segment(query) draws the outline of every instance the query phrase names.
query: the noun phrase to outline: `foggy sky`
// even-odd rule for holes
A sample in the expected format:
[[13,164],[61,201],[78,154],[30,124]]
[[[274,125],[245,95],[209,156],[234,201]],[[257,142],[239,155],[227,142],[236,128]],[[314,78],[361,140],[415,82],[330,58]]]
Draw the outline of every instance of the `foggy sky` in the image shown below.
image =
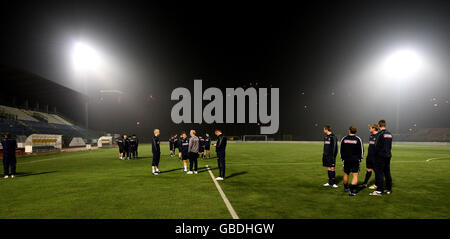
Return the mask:
[[[243,4],[239,2],[170,4],[138,2],[89,2],[4,1],[1,8],[2,28],[1,63],[27,70],[83,93],[82,81],[74,74],[70,61],[70,50],[75,41],[84,41],[96,48],[108,62],[108,70],[99,75],[88,77],[91,106],[91,126],[100,129],[149,135],[153,128],[161,128],[164,136],[185,127],[205,127],[196,125],[177,126],[170,121],[171,106],[177,102],[170,101],[170,92],[177,87],[193,88],[193,79],[203,79],[203,88],[212,87],[222,88],[248,86],[257,82],[263,87],[280,87],[280,134],[291,134],[304,139],[321,139],[321,125],[332,124],[343,135],[348,126],[353,124],[361,128],[361,135],[367,135],[366,125],[382,118],[387,120],[393,129],[397,102],[400,109],[401,130],[406,130],[416,123],[420,127],[449,127],[450,72],[449,67],[450,49],[450,9],[447,1],[399,2],[364,1],[352,2],[321,1],[315,4]],[[431,67],[430,71],[400,87],[371,75],[373,66],[391,51],[406,46],[421,52]],[[99,89],[118,89],[124,92],[120,103],[100,101]],[[231,125],[225,127],[231,136],[251,133],[260,127]],[[140,129],[135,128],[138,120],[141,124]]]

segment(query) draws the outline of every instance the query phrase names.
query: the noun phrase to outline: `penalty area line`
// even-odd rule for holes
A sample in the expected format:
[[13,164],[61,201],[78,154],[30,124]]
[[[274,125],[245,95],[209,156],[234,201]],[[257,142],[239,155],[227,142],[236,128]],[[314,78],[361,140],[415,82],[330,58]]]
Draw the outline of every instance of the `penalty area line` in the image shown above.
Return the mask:
[[207,168],[210,175],[214,183],[222,198],[225,204],[233,219],[239,219],[238,215],[237,214],[226,196],[221,187],[215,178],[211,170],[207,164],[206,167]]

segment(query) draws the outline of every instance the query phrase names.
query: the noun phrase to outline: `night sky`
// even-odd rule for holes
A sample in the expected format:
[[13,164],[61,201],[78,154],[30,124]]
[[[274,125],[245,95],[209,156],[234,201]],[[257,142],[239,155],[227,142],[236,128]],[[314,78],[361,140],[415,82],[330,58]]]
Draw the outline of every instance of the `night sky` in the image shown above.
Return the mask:
[[[215,127],[224,128],[228,135],[257,134],[260,128],[256,124],[234,125],[176,125],[171,122],[170,115],[171,108],[176,102],[170,100],[170,92],[177,87],[193,88],[193,79],[203,79],[203,88],[218,87],[225,91],[226,87],[244,87],[255,86],[280,88],[280,129],[277,135],[290,134],[296,139],[320,140],[323,124],[331,124],[341,136],[351,124],[358,126],[363,136],[367,135],[367,125],[384,118],[392,129],[396,118],[397,103],[400,110],[400,131],[406,131],[414,125],[424,128],[450,127],[450,82],[450,4],[446,1],[399,2],[391,1],[320,1],[291,4],[256,2],[244,4],[240,1],[181,3],[170,2],[166,3],[93,1],[29,1],[1,1],[1,64],[26,70],[80,92],[84,92],[82,81],[75,77],[70,62],[70,51],[75,41],[83,41],[93,45],[108,61],[108,71],[100,77],[88,76],[88,94],[91,98],[91,127],[112,132],[150,135],[153,128],[161,128],[163,137],[180,130],[192,128],[209,131]],[[425,59],[428,71],[400,86],[372,75],[372,66],[390,52],[406,46],[417,50]],[[119,100],[102,97],[98,91],[103,89],[118,89],[124,93]],[[140,129],[135,128],[138,120],[141,124]]]

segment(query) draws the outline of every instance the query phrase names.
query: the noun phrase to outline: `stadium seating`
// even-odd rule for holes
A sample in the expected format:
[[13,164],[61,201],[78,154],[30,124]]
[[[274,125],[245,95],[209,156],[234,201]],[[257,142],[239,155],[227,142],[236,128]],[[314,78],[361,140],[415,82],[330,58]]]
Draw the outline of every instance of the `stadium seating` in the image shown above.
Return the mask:
[[412,132],[408,134],[404,134],[396,135],[395,138],[398,141],[422,142],[446,142],[450,141],[450,128],[421,128],[423,129],[418,129],[417,132]]
[[37,119],[31,116],[23,110],[11,107],[0,105],[0,110],[1,110],[7,113],[12,115],[16,115],[18,120],[39,121]]
[[71,123],[59,116],[54,114],[50,114],[41,112],[31,111],[26,111],[28,114],[29,115],[35,118],[40,119],[44,119],[40,121],[42,121],[50,123],[59,124],[70,125],[74,125]]
[[3,134],[7,132],[11,133],[13,135],[29,135],[33,133],[33,131],[29,128],[22,124],[18,121],[10,120],[0,119],[0,134]]
[[47,114],[54,119],[51,120],[53,121],[48,123],[52,123],[66,125],[70,125],[70,126],[74,124],[71,123],[59,116],[54,114]]
[[0,118],[0,135],[3,135],[7,132],[11,133],[13,136],[22,135],[28,136],[35,133],[42,134],[54,134],[63,135],[63,146],[67,146],[73,137],[80,137],[86,139],[94,139],[99,137],[102,133],[84,129],[71,123],[60,116],[57,115],[27,110],[23,110],[11,107],[1,105],[0,110],[1,110],[9,115],[16,115],[15,119]]

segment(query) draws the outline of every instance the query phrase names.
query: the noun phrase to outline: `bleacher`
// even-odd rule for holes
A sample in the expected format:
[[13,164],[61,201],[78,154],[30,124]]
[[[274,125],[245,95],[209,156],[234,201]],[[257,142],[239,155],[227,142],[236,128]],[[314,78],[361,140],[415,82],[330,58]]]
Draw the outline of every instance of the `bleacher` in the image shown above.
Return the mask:
[[450,140],[450,128],[421,128],[423,129],[419,129],[415,132],[412,132],[408,134],[401,134],[396,136],[398,140],[402,141],[419,142],[449,142]]
[[33,134],[33,131],[29,128],[22,124],[18,121],[13,120],[9,120],[0,118],[0,134],[2,135],[7,132],[8,132],[15,136],[16,135],[29,135]]
[[7,132],[11,133],[13,136],[22,135],[28,136],[32,134],[54,134],[63,135],[63,145],[68,145],[73,137],[80,137],[86,139],[92,139],[97,138],[101,135],[97,132],[96,132],[82,128],[71,123],[60,116],[41,112],[26,110],[0,105],[0,109],[10,116],[12,115],[16,117],[2,118],[0,116],[0,135],[3,135]]
[[17,119],[20,120],[37,121],[38,121],[37,119],[31,116],[24,110],[16,108],[0,105],[0,110],[5,112],[11,115],[13,115],[17,116]]
[[40,112],[32,111],[25,111],[28,115],[35,118],[40,119],[39,121],[43,121],[44,122],[57,124],[70,125],[74,125],[71,123],[59,116],[58,115]]
[[54,114],[48,114],[50,117],[51,122],[49,120],[49,123],[51,123],[59,124],[72,126],[73,124],[63,118],[58,115]]

